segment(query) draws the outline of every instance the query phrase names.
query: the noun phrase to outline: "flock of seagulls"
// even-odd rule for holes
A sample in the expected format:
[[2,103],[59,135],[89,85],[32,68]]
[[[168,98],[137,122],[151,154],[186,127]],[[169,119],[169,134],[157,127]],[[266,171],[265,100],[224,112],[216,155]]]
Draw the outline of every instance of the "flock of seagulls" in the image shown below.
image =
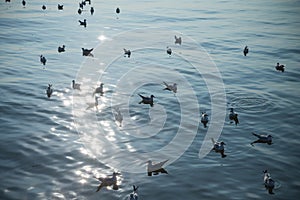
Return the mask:
[[[156,163],[152,163],[150,159],[147,163],[147,172],[148,176],[156,175],[160,174],[169,174],[163,167],[163,166],[168,160]],[[97,187],[96,192],[100,191],[102,187],[112,186],[113,190],[118,190],[117,179],[117,175],[120,175],[120,173],[113,172],[112,177],[100,178],[95,178],[102,183]],[[275,186],[275,181],[271,177],[267,170],[263,171],[264,175],[264,185],[270,194],[274,194],[273,190]],[[213,147],[212,150],[218,153],[220,153],[222,158],[226,157],[224,143],[223,141],[218,142],[212,138]],[[250,144],[252,145],[256,143],[265,143],[271,145],[272,143],[272,135],[260,135],[255,133],[251,133],[258,138]],[[98,102],[99,97],[94,95],[99,94],[101,97],[104,93],[102,82],[99,87],[96,88],[92,94],[92,96],[95,96],[95,102],[90,105],[87,109],[93,107],[97,107],[99,103]],[[154,101],[155,96],[153,94],[149,97],[138,94],[142,99],[138,104],[147,104],[153,107]],[[238,114],[234,112],[233,108],[230,108],[229,119],[233,124],[233,121],[237,127],[238,123],[239,125]],[[177,83],[169,84],[163,82],[165,88],[162,90],[167,90],[173,92],[174,94],[177,93]],[[120,128],[122,125],[123,117],[119,109],[120,108],[115,108],[115,114],[114,112],[115,119],[119,124]],[[138,200],[138,188],[133,184],[133,190],[129,197],[130,200]],[[209,120],[207,112],[202,112],[201,118],[201,122],[206,129]],[[87,2],[91,5],[91,0],[86,0],[79,3],[78,15],[82,13],[83,9]],[[89,56],[93,57],[92,50],[93,52],[93,48],[89,49],[82,48],[82,56]],[[53,92],[52,84],[48,84],[46,91],[47,97],[50,98]],[[75,90],[81,90],[81,84],[75,82],[75,80],[72,80],[72,88]],[[274,68],[278,71],[285,72],[285,66],[278,63]],[[182,38],[175,35],[175,44],[182,45]],[[130,58],[131,54],[130,50],[124,48],[124,57]],[[40,61],[45,67],[47,60],[43,55],[40,55]],[[87,23],[86,19],[82,20],[84,21],[78,20],[80,26],[87,27]],[[58,52],[60,53],[65,52],[65,45],[63,45],[58,47]],[[245,46],[243,53],[245,57],[249,52],[248,46]],[[172,49],[168,46],[166,52],[170,57],[172,53]],[[65,6],[58,4],[58,10],[63,10]],[[90,10],[91,15],[93,15],[95,11],[93,7],[91,7]],[[26,1],[22,0],[23,7],[27,6],[26,5]],[[116,13],[119,14],[120,12],[120,8],[116,8]],[[45,10],[47,9],[46,5],[42,5],[42,9]],[[10,0],[6,0],[6,2],[10,2]]]

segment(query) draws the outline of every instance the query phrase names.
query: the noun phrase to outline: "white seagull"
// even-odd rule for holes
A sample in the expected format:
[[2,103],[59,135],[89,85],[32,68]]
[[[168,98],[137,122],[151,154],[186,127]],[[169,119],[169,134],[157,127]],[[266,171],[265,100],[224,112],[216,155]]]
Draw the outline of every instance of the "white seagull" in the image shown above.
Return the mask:
[[154,165],[151,160],[148,160],[147,163],[148,163],[147,168],[148,176],[152,176],[152,172],[155,175],[159,174],[160,171],[160,173],[164,173],[168,174],[168,172],[162,167],[168,160],[163,161],[158,163],[154,163]]
[[120,110],[118,109],[120,108],[115,108],[115,112],[117,113],[114,113],[115,119],[119,124],[120,128],[122,126],[123,116]]
[[175,34],[175,44],[177,44],[181,45],[182,42],[181,37],[177,37]]
[[255,143],[266,143],[270,145],[272,144],[272,137],[269,133],[269,135],[260,135],[253,132],[252,134],[258,138],[258,139],[250,144],[253,145]]
[[137,191],[139,187],[140,186],[137,186],[133,185],[133,191],[134,192],[130,193],[129,198],[129,200],[138,200],[138,195]]
[[95,96],[95,102],[91,103],[87,103],[88,107],[87,106],[86,110],[90,109],[94,107],[98,110],[98,104],[99,106],[98,98],[100,97]]
[[82,90],[80,88],[81,84],[75,83],[75,80],[72,80],[72,87],[73,89]]
[[119,173],[113,172],[112,177],[100,178],[98,178],[94,177],[97,179],[100,181],[101,181],[101,183],[98,187],[96,191],[97,193],[102,187],[113,186],[114,191],[115,190],[118,190],[117,179],[117,175],[121,175]]
[[275,182],[271,177],[271,175],[266,171],[268,170],[265,170],[263,171],[264,175],[264,184],[266,189],[268,190],[269,194],[274,194],[273,191],[273,190],[275,186]]
[[177,93],[177,83],[172,84],[174,85],[168,84],[165,82],[163,82],[166,87],[165,86],[164,90],[174,91],[172,92]]
[[97,93],[101,95],[102,96],[104,94],[103,89],[103,85],[105,84],[101,83],[99,87],[97,87],[93,93],[93,96]]
[[219,142],[214,142],[216,141],[212,138],[213,145],[213,149],[211,150],[215,150],[214,151],[221,154],[222,158],[225,158],[227,155],[224,154],[225,149],[224,145],[226,145],[223,141]]

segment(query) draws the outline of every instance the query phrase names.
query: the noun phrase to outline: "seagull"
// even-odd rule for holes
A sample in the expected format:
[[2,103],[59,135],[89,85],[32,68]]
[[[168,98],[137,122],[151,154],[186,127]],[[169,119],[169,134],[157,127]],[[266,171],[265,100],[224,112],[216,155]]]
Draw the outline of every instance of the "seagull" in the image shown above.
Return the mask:
[[43,4],[42,9],[45,10],[46,8],[45,4],[44,6]]
[[83,8],[83,2],[80,3],[79,1],[79,6],[82,10]]
[[116,13],[119,14],[120,12],[120,8],[116,8]]
[[133,185],[133,191],[134,192],[130,193],[129,198],[129,200],[138,200],[138,195],[137,191],[139,187],[140,186],[137,186]]
[[148,165],[147,168],[148,176],[152,176],[152,172],[155,175],[159,174],[160,171],[160,173],[164,173],[168,174],[168,172],[163,168],[162,167],[168,160],[163,161],[158,163],[152,164],[152,161],[150,160],[147,161]]
[[75,80],[72,80],[72,87],[73,89],[82,90],[80,88],[81,84],[75,83]]
[[234,120],[235,121],[235,125],[239,124],[238,115],[239,114],[236,114],[233,110],[233,108],[230,108],[229,118],[230,120]]
[[228,155],[226,155],[224,153],[225,150],[224,145],[226,145],[223,141],[219,142],[215,142],[213,138],[212,139],[213,145],[214,145],[212,150],[214,150],[216,152],[221,154],[222,158],[224,158]]
[[177,93],[177,83],[175,83],[172,85],[170,85],[165,82],[163,82],[166,87],[165,86],[164,90],[174,91],[172,92]]
[[114,114],[115,118],[116,121],[119,122],[119,126],[121,127],[122,126],[123,116],[119,109],[120,108],[115,108],[116,113]]
[[205,129],[207,126],[207,124],[209,120],[208,119],[208,114],[206,112],[202,112],[201,119],[201,123],[203,123]]
[[126,54],[129,59],[131,55],[131,51],[124,48],[123,51],[124,49],[124,57],[126,57]]
[[52,86],[52,84],[48,84],[47,90],[46,91],[48,98],[50,98],[53,92],[53,89],[51,88]]
[[22,0],[22,4],[25,8],[26,2],[25,0]]
[[58,4],[58,10],[63,10],[63,5]]
[[82,48],[82,56],[89,56],[93,57],[93,54],[91,52],[93,51],[93,47],[92,49],[86,49]]
[[40,55],[40,61],[43,65],[47,65],[46,64],[47,59],[42,55]]
[[94,9],[95,8],[91,7],[90,10],[91,15],[93,15],[94,11]]
[[175,34],[175,44],[177,44],[181,45],[182,42],[181,37],[177,37]]
[[139,103],[139,104],[143,103],[144,104],[150,104],[151,107],[153,107],[153,98],[156,98],[154,97],[156,96],[152,95],[149,97],[145,97],[140,94],[138,94],[142,99]]
[[263,171],[264,175],[264,185],[267,190],[268,190],[269,194],[274,194],[273,191],[273,190],[275,186],[275,182],[271,177],[271,175],[267,172],[269,171],[265,170]]
[[82,12],[82,9],[80,7],[78,10],[78,11],[79,16]]
[[266,143],[270,145],[272,144],[272,136],[270,135],[260,135],[253,132],[252,134],[257,137],[259,138],[255,141],[251,143],[252,147],[254,143]]
[[102,96],[104,92],[103,91],[103,85],[105,84],[101,83],[99,87],[96,88],[92,95],[93,96],[97,93],[98,93]]
[[280,65],[278,62],[276,67],[275,67],[277,71],[279,71],[284,72],[285,70],[285,66],[284,65]]
[[248,53],[249,51],[249,50],[247,46],[246,45],[243,51],[245,57]]
[[59,46],[58,48],[58,52],[61,53],[61,52],[65,52],[65,45],[62,45],[62,47]]
[[118,190],[117,179],[117,175],[121,175],[119,173],[113,172],[111,179],[110,177],[102,178],[98,178],[94,177],[97,179],[100,181],[101,181],[101,183],[98,187],[96,191],[96,192],[100,191],[100,190],[102,187],[113,186],[114,191],[115,190]]
[[79,20],[77,21],[81,24],[79,25],[86,27],[87,25],[86,19],[84,19],[84,21]]
[[167,47],[167,55],[168,53],[171,57],[172,52],[171,48]]
[[98,110],[98,104],[99,106],[98,98],[100,97],[95,97],[95,102],[93,103],[87,103],[88,107],[87,106],[86,110],[90,109],[94,107]]

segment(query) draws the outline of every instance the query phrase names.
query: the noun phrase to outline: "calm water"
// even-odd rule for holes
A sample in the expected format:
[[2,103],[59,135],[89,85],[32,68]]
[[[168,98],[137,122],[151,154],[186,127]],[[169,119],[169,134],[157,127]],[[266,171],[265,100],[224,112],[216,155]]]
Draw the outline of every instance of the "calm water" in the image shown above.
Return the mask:
[[[299,131],[300,103],[299,83],[300,23],[299,19],[300,1],[293,0],[243,1],[191,1],[187,2],[161,1],[129,1],[91,2],[96,11],[91,17],[88,4],[81,15],[77,14],[78,2],[64,2],[64,11],[57,11],[57,1],[28,1],[25,8],[17,1],[0,3],[0,29],[1,46],[0,53],[1,132],[0,199],[126,199],[134,184],[139,185],[139,199],[209,199],[213,198],[234,199],[298,199],[300,186],[299,161],[300,140]],[[217,126],[222,128],[220,139],[226,143],[226,158],[222,159],[219,154],[212,152],[200,159],[199,150],[208,132]],[[170,174],[147,177],[145,163],[140,161],[140,157],[157,161],[179,155],[165,168]],[[119,190],[115,191],[106,187],[96,194],[99,182],[92,176],[103,177],[110,175],[114,170],[122,174],[118,176]],[[269,195],[263,185],[263,169],[268,169],[276,182],[275,195]],[[92,92],[99,82],[105,82],[105,95],[99,98],[98,110],[85,103],[93,104]],[[273,135],[273,145],[262,144],[250,145],[256,138],[250,132]],[[139,105],[138,92],[145,95],[156,94],[155,106]],[[178,95],[163,90],[162,81],[178,82]],[[232,106],[239,115],[240,124],[236,127],[228,121],[228,110]],[[113,109],[118,106],[124,116],[123,128],[114,122]],[[205,110],[210,116],[209,128],[203,128],[198,114]],[[81,57],[82,48],[95,48],[93,57]],[[70,84],[74,78],[83,85],[81,91],[73,91]],[[54,94],[49,100],[46,96],[45,91],[48,83],[53,84]],[[212,104],[216,98],[222,111],[213,116]],[[277,72],[274,67],[277,61],[286,66],[285,73]],[[132,58],[124,58],[122,48],[132,49]],[[182,36],[182,46],[174,44],[174,33]],[[44,68],[38,59],[42,53],[48,60]],[[251,51],[245,58],[241,52],[246,44]],[[57,47],[66,44],[66,53],[57,53]],[[183,140],[173,139],[179,131],[185,134]],[[79,26],[78,20],[87,19],[87,28]],[[174,52],[170,57],[166,54],[166,46],[170,46]],[[174,145],[170,150],[160,150],[170,143]],[[222,106],[222,96],[218,91],[223,91],[226,97]],[[114,13],[117,7],[121,8],[121,14]],[[215,89],[219,82],[224,83],[223,87]],[[44,12],[41,8],[43,3],[48,7]],[[224,120],[212,120],[219,117]],[[200,66],[200,73],[195,67]]]

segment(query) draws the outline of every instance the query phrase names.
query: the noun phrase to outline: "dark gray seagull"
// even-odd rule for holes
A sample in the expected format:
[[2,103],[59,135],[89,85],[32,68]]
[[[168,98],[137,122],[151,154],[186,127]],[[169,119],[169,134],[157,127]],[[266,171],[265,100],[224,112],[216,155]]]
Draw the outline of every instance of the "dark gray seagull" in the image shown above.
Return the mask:
[[143,99],[139,102],[139,104],[143,103],[144,104],[149,104],[152,108],[153,106],[153,98],[156,98],[154,97],[156,96],[152,95],[149,97],[142,96],[141,94],[137,94]]

